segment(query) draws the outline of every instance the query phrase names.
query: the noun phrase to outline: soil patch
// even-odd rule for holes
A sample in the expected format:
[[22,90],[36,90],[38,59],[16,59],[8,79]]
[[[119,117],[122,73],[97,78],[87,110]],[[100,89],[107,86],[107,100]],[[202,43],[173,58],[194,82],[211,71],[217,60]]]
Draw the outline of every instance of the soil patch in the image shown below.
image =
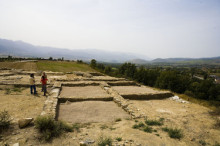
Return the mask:
[[110,96],[112,95],[107,94],[105,90],[98,86],[87,86],[83,87],[62,87],[62,90],[59,99],[59,101],[64,101],[68,100],[71,101],[75,101],[92,100],[101,100],[101,101],[105,100],[110,100],[114,99]]
[[160,99],[167,98],[173,96],[173,94],[171,92],[155,90],[155,89],[148,87],[129,86],[113,86],[115,87],[111,87],[115,90],[122,96],[127,99],[145,100],[150,99]]
[[[11,93],[9,94],[5,94],[6,90],[0,90],[0,111],[7,110],[13,119],[14,122],[16,122],[21,118],[31,117],[34,118],[39,115],[42,111],[45,99],[46,99],[40,92],[40,88],[37,88],[39,94],[40,95],[36,96],[30,94],[30,89],[28,88],[24,88],[26,89],[20,89],[23,91],[19,92],[11,91]],[[13,90],[13,88],[10,89]],[[8,89],[8,86],[7,87]]]
[[72,123],[81,123],[100,122],[110,122],[114,121],[118,118],[122,118],[123,119],[131,117],[113,102],[111,101],[107,102],[101,101],[86,101],[82,102],[64,103],[59,104],[58,120],[63,120]]

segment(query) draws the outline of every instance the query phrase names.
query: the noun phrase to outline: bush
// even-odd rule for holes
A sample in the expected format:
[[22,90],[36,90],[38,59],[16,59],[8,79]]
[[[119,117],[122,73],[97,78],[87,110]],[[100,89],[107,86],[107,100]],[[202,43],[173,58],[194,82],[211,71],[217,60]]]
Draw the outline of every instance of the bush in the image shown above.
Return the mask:
[[116,137],[117,142],[118,141],[122,141],[122,138],[120,137]]
[[202,146],[206,146],[206,142],[204,140],[200,140],[199,142]]
[[36,118],[35,122],[35,126],[39,131],[42,135],[42,137],[45,141],[49,141],[50,140],[54,137],[58,137],[59,136],[64,132],[71,132],[73,131],[73,127],[69,125],[62,121],[56,121],[50,116],[40,116]]
[[108,137],[105,137],[101,136],[98,141],[98,146],[104,146],[109,145],[107,146],[112,146],[112,139]]
[[164,131],[167,132],[169,131],[169,128],[165,127],[161,129]]
[[134,129],[138,129],[140,127],[136,124],[131,127]]
[[140,124],[136,124],[132,126],[132,128],[137,129],[138,129],[145,126],[143,122],[138,123]]
[[143,122],[140,122],[138,125],[138,127],[144,127],[145,126]]
[[159,120],[145,120],[145,123],[150,126],[157,125],[155,126],[159,126],[163,125],[163,120],[157,121]]
[[147,126],[145,126],[143,130],[145,131],[143,132],[152,133],[152,131],[153,131],[151,127]]
[[117,122],[121,121],[121,118],[118,118],[114,121]]
[[78,123],[76,123],[72,125],[74,131],[75,129],[78,133],[80,130],[81,125]]
[[10,94],[11,93],[11,89],[7,88],[5,90],[5,94]]
[[171,138],[180,139],[184,136],[183,135],[181,129],[169,129],[168,133]]
[[5,111],[0,112],[0,131],[5,130],[3,129],[8,129],[11,123],[10,116],[8,113],[8,111],[3,110]]
[[162,131],[168,132],[168,133],[171,138],[180,139],[183,137],[182,130],[180,129],[174,128],[176,129],[170,128],[165,127],[161,129],[164,130]]

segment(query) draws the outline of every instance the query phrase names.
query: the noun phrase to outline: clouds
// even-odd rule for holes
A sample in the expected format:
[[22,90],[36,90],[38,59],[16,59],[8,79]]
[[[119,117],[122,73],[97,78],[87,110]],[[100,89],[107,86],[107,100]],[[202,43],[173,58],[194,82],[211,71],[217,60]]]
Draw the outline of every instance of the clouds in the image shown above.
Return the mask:
[[153,58],[160,57],[207,57],[220,55],[220,44],[218,40],[220,32],[220,2],[217,0],[204,1],[206,0],[197,1],[187,0],[131,0],[67,0],[60,1],[56,0],[18,0],[2,0],[0,3],[0,37],[9,39],[22,40],[38,45],[60,47],[65,48],[78,49],[92,48],[125,52],[138,52]]

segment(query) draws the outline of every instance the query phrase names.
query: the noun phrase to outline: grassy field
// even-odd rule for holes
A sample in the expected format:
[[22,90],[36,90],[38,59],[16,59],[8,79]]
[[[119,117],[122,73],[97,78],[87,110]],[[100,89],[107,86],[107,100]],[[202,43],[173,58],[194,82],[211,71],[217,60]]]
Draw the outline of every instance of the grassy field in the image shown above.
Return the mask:
[[35,64],[37,65],[37,70],[47,71],[62,72],[68,72],[77,71],[92,72],[96,70],[93,70],[90,66],[86,64],[82,64],[74,62],[70,62],[58,61],[39,61]]
[[15,69],[19,69],[28,70],[37,71],[37,67],[35,62],[21,62],[17,61],[13,62],[12,61],[9,61],[5,62],[0,62],[0,68],[6,68]]
[[86,72],[92,72],[96,71],[89,66],[89,65],[81,63],[74,62],[56,61],[47,61],[29,62],[21,62],[18,61],[14,62],[0,62],[0,68],[7,68],[20,69],[32,71],[39,71],[37,70],[46,71],[63,72],[81,71]]

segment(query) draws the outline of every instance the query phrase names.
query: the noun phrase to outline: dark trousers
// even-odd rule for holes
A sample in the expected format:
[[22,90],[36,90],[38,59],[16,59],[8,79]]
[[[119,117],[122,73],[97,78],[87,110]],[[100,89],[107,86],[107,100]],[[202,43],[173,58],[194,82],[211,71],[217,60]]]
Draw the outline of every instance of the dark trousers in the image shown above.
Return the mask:
[[46,85],[47,84],[43,84],[42,87],[42,89],[44,93],[45,96],[47,91]]
[[30,91],[32,95],[33,94],[33,90],[34,90],[34,94],[36,94],[36,86],[35,85],[31,85],[30,87]]

